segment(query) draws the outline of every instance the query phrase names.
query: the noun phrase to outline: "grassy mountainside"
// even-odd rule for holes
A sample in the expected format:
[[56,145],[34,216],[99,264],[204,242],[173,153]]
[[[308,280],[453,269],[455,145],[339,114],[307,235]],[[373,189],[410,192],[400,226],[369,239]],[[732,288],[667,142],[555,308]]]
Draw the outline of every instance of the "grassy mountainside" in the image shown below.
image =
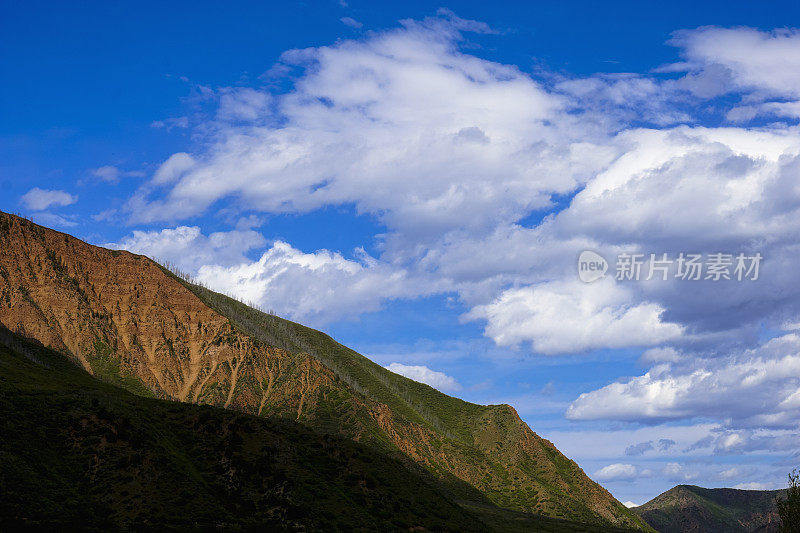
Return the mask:
[[[199,286],[183,282],[202,300],[225,316],[229,317],[238,329],[265,343],[293,353],[306,353],[321,361],[354,389],[373,401],[387,406],[395,420],[395,430],[399,433],[404,425],[410,425],[414,431],[434,440],[437,451],[416,442],[401,442],[401,448],[441,476],[455,475],[484,492],[494,503],[509,508],[593,521],[592,512],[605,513],[595,502],[609,503],[609,493],[589,480],[576,464],[562,455],[550,442],[537,436],[521,420],[514,409],[507,405],[476,405],[444,394],[429,386],[393,373],[318,331],[278,317],[260,312],[232,299]],[[614,512],[618,513],[620,504],[613,500]],[[584,501],[574,501],[582,494]],[[636,522],[622,522],[632,526]]]
[[144,398],[94,378],[56,353],[31,343],[0,327],[0,468],[0,528],[77,528],[89,530],[156,528],[160,530],[265,528],[269,530],[382,531],[404,530],[471,531],[602,531],[606,529],[509,512],[492,507],[464,509],[441,492],[432,476],[423,469],[415,469],[376,450],[346,439],[320,434],[294,422],[256,417],[218,408]]
[[493,506],[598,524],[646,528],[643,522],[584,474],[576,464],[530,430],[509,406],[480,406],[464,402],[390,372],[317,331],[254,310],[235,301],[181,280],[145,257],[91,246],[67,235],[43,228],[23,219],[0,213],[0,324],[56,350],[94,376],[139,395],[221,407],[253,415],[297,422],[322,433],[349,438],[432,474],[441,488],[468,506]]
[[652,500],[632,510],[660,532],[664,533],[681,532],[749,532],[770,533],[778,531],[780,524],[776,503],[778,496],[785,497],[786,490],[767,491],[741,490],[724,488],[718,489],[709,489],[687,485],[679,485],[663,493]]

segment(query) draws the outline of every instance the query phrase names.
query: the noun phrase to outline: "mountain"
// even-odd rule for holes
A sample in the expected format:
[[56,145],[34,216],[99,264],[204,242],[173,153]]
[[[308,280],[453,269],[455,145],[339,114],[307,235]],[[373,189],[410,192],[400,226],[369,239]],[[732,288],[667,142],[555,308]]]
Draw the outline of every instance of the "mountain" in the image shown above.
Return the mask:
[[785,497],[787,490],[764,491],[731,489],[727,488],[709,489],[687,485],[679,485],[663,493],[652,500],[632,510],[660,533],[683,532],[747,532],[770,533],[779,531],[780,523],[776,503],[778,497]]
[[0,212],[0,323],[16,334],[54,350],[96,378],[142,397],[214,406],[265,419],[296,423],[315,432],[354,441],[414,470],[422,468],[451,499],[468,508],[500,508],[602,525],[647,529],[646,525],[547,441],[534,434],[508,405],[481,406],[465,402],[393,373],[317,331],[257,310],[182,279],[144,256],[92,246],[70,236],[37,225],[25,219]]

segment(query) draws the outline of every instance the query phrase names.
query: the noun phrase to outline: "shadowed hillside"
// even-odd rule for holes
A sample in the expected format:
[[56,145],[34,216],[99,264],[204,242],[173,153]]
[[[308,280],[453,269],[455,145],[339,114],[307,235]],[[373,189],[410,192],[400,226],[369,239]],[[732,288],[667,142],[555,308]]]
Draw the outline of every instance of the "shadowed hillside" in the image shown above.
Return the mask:
[[351,439],[396,459],[411,469],[422,467],[440,487],[465,506],[493,506],[598,524],[647,527],[552,445],[532,432],[509,405],[481,406],[461,401],[388,371],[319,332],[252,309],[240,303],[184,281],[143,256],[99,248],[16,217],[0,213],[0,323],[17,333],[52,348],[96,377],[139,395],[221,407],[256,416],[300,423],[320,433]]
[[155,528],[162,530],[253,528],[304,531],[402,530],[475,531],[602,531],[606,529],[505,511],[489,506],[466,510],[442,493],[431,475],[350,440],[320,434],[291,421],[266,419],[208,406],[198,406],[141,397],[95,379],[54,352],[30,343],[0,327],[0,498],[0,527],[9,531],[13,528],[77,528],[88,530]]

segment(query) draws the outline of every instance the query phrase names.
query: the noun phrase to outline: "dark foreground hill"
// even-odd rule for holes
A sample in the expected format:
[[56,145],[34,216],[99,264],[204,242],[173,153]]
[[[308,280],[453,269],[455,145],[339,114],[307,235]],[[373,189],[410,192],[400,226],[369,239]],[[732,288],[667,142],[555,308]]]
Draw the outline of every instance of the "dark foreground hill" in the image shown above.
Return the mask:
[[732,533],[745,532],[774,533],[779,530],[780,524],[776,502],[778,497],[785,497],[786,490],[764,491],[730,489],[726,488],[710,489],[687,485],[679,485],[665,492],[641,506],[632,509],[653,527],[661,533],[686,532]]
[[236,411],[226,416],[250,415],[302,426],[314,432],[356,442],[432,478],[438,489],[464,508],[498,508],[606,526],[644,528],[648,527],[553,446],[530,430],[509,405],[473,405],[392,373],[318,331],[253,309],[179,278],[144,256],[99,248],[17,217],[0,213],[0,323],[16,334],[47,346],[96,378],[143,397],[173,400],[187,404],[206,405]]
[[35,529],[104,531],[126,529],[191,530],[197,529],[291,531],[604,531],[608,529],[506,511],[490,506],[469,509],[457,505],[422,467],[416,470],[369,447],[344,438],[320,434],[291,421],[267,419],[217,408],[140,397],[94,378],[53,351],[29,343],[0,326],[0,464],[0,530]]

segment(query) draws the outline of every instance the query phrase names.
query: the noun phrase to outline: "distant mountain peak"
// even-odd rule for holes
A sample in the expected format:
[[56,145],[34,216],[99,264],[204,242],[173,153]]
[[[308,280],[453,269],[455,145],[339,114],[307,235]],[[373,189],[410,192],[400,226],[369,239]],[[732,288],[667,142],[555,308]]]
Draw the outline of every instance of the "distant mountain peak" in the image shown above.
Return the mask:
[[709,489],[691,485],[678,485],[661,494],[652,500],[632,510],[658,531],[664,533],[694,531],[701,532],[705,531],[723,533],[745,532],[774,533],[779,530],[780,524],[776,503],[779,496],[785,495],[786,490],[765,491],[724,488]]

